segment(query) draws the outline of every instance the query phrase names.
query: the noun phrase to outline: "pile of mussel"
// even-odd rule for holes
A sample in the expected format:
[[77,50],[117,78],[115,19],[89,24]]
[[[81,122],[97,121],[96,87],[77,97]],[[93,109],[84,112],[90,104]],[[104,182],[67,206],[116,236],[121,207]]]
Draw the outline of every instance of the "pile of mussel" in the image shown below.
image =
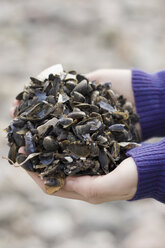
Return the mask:
[[[138,146],[139,138],[135,125],[138,121],[138,117],[133,111],[131,104],[126,101],[123,96],[119,96],[112,91],[111,86],[109,82],[99,84],[94,81],[90,82],[86,77],[73,71],[66,72],[64,70],[60,75],[56,74],[51,74],[44,80],[40,80],[32,77],[30,82],[16,98],[21,102],[15,110],[15,119],[13,119],[7,129],[8,137],[8,141],[10,148],[8,156],[9,163],[16,163],[28,171],[38,172],[41,177],[44,181],[48,193],[53,193],[60,189],[64,184],[65,178],[70,175],[102,175],[111,172],[122,160],[126,158],[125,152],[129,149]],[[18,153],[19,148],[25,146],[25,154]]]

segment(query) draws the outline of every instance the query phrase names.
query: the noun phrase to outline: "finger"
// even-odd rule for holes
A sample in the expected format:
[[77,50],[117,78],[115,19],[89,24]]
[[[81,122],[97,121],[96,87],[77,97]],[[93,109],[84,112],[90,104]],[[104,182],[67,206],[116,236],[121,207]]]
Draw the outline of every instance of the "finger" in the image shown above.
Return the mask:
[[92,71],[94,72],[91,72],[84,75],[88,78],[89,81],[93,81],[96,80],[96,82],[99,82],[98,74],[97,71]]
[[10,110],[10,114],[11,118],[15,118],[14,114],[15,110],[15,109],[20,103],[20,101],[16,99],[15,99]]
[[87,201],[92,200],[99,202],[112,201],[117,200],[130,199],[135,194],[137,185],[137,172],[136,165],[133,160],[132,158],[127,158],[129,159],[126,159],[124,163],[123,163],[110,173],[104,176],[98,176],[92,177],[88,176],[78,177],[69,178],[66,182],[66,186],[67,190],[75,192],[82,195]]
[[60,190],[52,195],[64,198],[72,199],[85,201],[85,198],[79,194],[74,192],[67,191],[62,189],[60,189]]
[[73,191],[74,192],[78,194],[81,194],[86,201],[98,203],[109,201],[117,200],[121,200],[121,192],[119,196],[118,194],[118,190],[115,189],[115,184],[119,183],[117,182],[113,173],[109,173],[108,175],[104,176],[98,176],[94,178],[92,177],[87,176],[72,178],[69,179],[66,184],[67,190]]
[[19,148],[18,153],[21,153],[26,154],[25,149],[25,147],[23,146]]
[[137,189],[138,176],[137,169],[136,165],[132,157],[129,158],[125,159],[117,168],[110,173],[102,177],[98,178],[97,187],[96,185],[99,196],[106,201],[126,200],[131,199],[134,195]]
[[15,106],[11,107],[10,111],[10,115],[12,119],[13,118],[14,120],[15,116],[14,115],[15,107],[13,107]]
[[13,102],[13,106],[16,107],[20,104],[20,100],[15,99]]
[[86,200],[87,200],[88,202],[89,198],[94,198],[99,193],[97,188],[98,188],[97,182],[99,181],[97,180],[103,176],[82,176],[80,177],[68,177],[66,180],[65,188],[69,191],[75,192],[76,193],[80,195]]
[[43,191],[45,191],[45,187],[44,183],[39,176],[39,174],[37,173],[32,172],[28,171],[27,172],[32,178],[39,186]]

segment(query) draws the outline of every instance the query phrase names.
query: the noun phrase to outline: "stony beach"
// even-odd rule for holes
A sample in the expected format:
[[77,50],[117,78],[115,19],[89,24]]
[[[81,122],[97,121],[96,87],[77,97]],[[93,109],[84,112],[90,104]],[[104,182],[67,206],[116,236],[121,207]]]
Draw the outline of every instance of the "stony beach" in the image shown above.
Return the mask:
[[[54,0],[27,1],[23,0],[0,0],[0,73],[1,77],[0,86],[0,106],[1,111],[0,126],[0,157],[7,156],[8,150],[6,136],[3,130],[10,123],[9,109],[15,97],[22,89],[31,76],[36,76],[40,71],[54,64],[61,63],[66,70],[74,69],[80,73],[86,73],[99,68],[136,68],[151,72],[164,69],[165,45],[165,31],[163,0],[139,1],[126,0],[122,1],[96,0],[87,1],[79,0]],[[164,205],[151,199],[133,202],[127,201],[94,205],[79,201],[59,198],[44,194],[23,169],[15,168],[6,161],[0,158],[1,173],[0,186],[0,248],[7,248],[69,248],[74,247],[85,248],[165,248],[165,242],[164,230],[165,226],[165,212]],[[156,138],[149,142],[156,142]]]

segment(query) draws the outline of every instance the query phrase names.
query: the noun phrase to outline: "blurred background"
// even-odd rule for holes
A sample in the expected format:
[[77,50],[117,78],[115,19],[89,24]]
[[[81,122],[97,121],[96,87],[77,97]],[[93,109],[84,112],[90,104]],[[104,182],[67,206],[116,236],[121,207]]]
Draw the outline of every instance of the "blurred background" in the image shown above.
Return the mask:
[[[116,1],[108,0],[67,0],[0,0],[0,108],[1,112],[0,123],[0,157],[7,154],[8,150],[5,134],[2,130],[10,123],[9,110],[15,95],[20,92],[30,76],[34,76],[47,67],[57,63],[62,63],[65,70],[74,69],[81,73],[85,73],[100,68],[137,68],[149,72],[165,69],[165,33],[164,0],[137,1],[125,0]],[[0,187],[0,248],[74,248],[95,248],[165,248],[165,210],[164,205],[153,200],[146,200],[134,202],[124,202],[107,203],[100,205],[91,205],[83,202],[58,198],[45,195],[22,169],[14,168],[1,158],[0,163],[1,168]]]

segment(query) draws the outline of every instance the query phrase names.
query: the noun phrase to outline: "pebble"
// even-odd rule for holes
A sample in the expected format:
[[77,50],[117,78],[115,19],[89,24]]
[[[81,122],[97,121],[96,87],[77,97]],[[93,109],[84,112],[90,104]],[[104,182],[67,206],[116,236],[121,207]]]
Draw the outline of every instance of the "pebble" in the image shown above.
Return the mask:
[[[1,56],[0,63],[1,86],[0,95],[0,108],[1,112],[0,123],[0,130],[3,130],[10,122],[9,109],[15,96],[19,93],[30,76],[34,76],[47,67],[61,62],[66,70],[73,68],[82,73],[89,72],[98,68],[136,68],[151,72],[164,68],[164,59],[165,41],[163,32],[164,28],[164,9],[162,0],[116,1],[103,0],[97,2],[93,0],[89,1],[42,0],[38,1],[28,0],[1,1],[0,28],[0,52]],[[22,169],[14,168],[5,161],[1,157],[7,155],[8,149],[6,145],[5,133],[0,131],[0,164],[1,168],[0,189],[0,248],[7,248],[67,248],[114,248],[118,247],[125,248],[165,248],[164,232],[165,214],[164,205],[153,200],[146,200],[134,202],[125,202],[107,203],[100,205],[92,205],[78,201],[70,200],[44,195],[42,191]]]
[[36,213],[32,220],[34,224],[33,223],[34,232],[38,234],[37,235],[44,239],[48,240],[52,240],[56,239],[57,240],[61,240],[69,238],[73,232],[74,228],[74,225],[71,217],[69,213],[68,213],[64,210],[59,210],[59,208],[57,212],[54,208],[54,210],[49,210],[42,212],[44,213],[40,212],[39,214]]

